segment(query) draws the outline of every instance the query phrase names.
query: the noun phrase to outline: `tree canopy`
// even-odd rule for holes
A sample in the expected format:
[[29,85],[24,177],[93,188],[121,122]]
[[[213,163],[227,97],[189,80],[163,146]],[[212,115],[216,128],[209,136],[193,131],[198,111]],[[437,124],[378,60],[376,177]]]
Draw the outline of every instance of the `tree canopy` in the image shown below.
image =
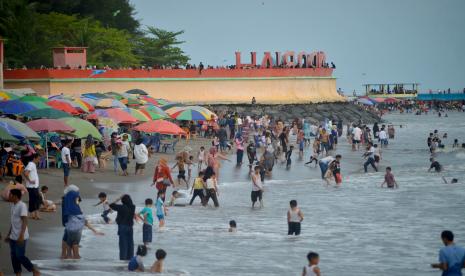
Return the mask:
[[134,17],[134,10],[127,0],[40,0],[36,1],[26,0],[0,0],[0,34],[5,40],[5,63],[11,67],[18,67],[25,65],[29,67],[48,66],[52,65],[51,48],[63,46],[83,46],[88,47],[88,64],[101,66],[108,65],[112,67],[135,66],[143,65],[148,66],[165,66],[184,65],[189,61],[189,57],[185,55],[179,46],[184,41],[179,41],[177,37],[184,31],[173,32],[151,27],[141,31],[139,22]]

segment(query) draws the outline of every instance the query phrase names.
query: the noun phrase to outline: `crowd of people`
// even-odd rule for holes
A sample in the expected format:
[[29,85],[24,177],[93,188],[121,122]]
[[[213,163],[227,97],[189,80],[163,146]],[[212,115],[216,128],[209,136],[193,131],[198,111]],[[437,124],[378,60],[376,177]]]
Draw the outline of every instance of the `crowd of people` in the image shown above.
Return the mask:
[[[249,167],[251,186],[250,192],[251,208],[265,208],[264,199],[265,179],[272,177],[273,167],[279,162],[289,169],[292,165],[292,156],[294,152],[304,159],[305,148],[309,148],[308,161],[305,165],[319,166],[323,184],[341,186],[343,181],[341,162],[343,155],[336,153],[343,134],[343,121],[327,120],[318,125],[302,119],[296,119],[290,122],[268,116],[243,116],[235,113],[222,115],[202,134],[210,139],[212,145],[200,147],[197,153],[187,146],[176,154],[174,165],[170,167],[166,158],[159,158],[155,167],[151,185],[156,189],[156,199],[146,198],[144,208],[137,212],[131,195],[125,193],[111,202],[103,191],[98,194],[98,204],[102,206],[102,218],[105,223],[117,223],[119,240],[119,260],[128,261],[128,271],[139,271],[162,272],[166,253],[162,248],[155,251],[156,260],[149,270],[144,267],[143,259],[150,247],[155,220],[158,219],[158,229],[164,229],[167,212],[170,206],[177,206],[177,198],[186,196],[182,190],[190,191],[191,197],[186,205],[192,205],[198,197],[202,206],[208,206],[212,200],[214,208],[219,208],[220,166],[222,161],[230,161],[235,153],[235,165]],[[79,153],[82,172],[95,173],[95,167],[101,164],[98,147],[102,147],[100,153],[110,152],[114,161],[114,170],[124,176],[128,175],[128,160],[132,157],[135,161],[135,174],[143,174],[148,160],[153,152],[149,145],[144,143],[144,136],[139,133],[115,133],[111,135],[108,146],[102,146],[90,136],[80,143],[67,139],[55,141],[61,145],[60,153],[64,179],[64,195],[60,203],[64,230],[62,241],[62,258],[80,259],[79,246],[83,228],[87,227],[97,235],[104,235],[93,227],[84,215],[79,205],[81,199],[78,186],[69,184],[70,169],[73,162],[80,162],[75,153]],[[2,193],[2,197],[12,203],[11,229],[5,238],[10,242],[12,266],[16,274],[21,274],[21,266],[39,276],[39,272],[25,255],[28,236],[27,219],[40,220],[40,211],[54,212],[58,206],[46,198],[48,187],[40,184],[38,170],[40,157],[29,144],[21,145],[19,158],[25,165],[21,173],[15,176],[15,166],[10,165],[4,173],[16,178]],[[392,124],[376,123],[371,127],[363,122],[355,122],[346,124],[345,137],[355,155],[362,151],[364,160],[363,170],[366,174],[370,166],[376,174],[383,159],[383,151],[388,151],[391,143],[395,142],[396,130]],[[446,248],[440,251],[440,263],[431,265],[446,272],[460,271],[459,263],[464,264],[464,250],[453,244],[453,234],[448,230],[441,235]],[[291,198],[287,215],[288,235],[301,235],[304,215],[296,200]],[[431,162],[430,170],[441,171],[443,167],[434,159],[437,149],[441,147],[441,136],[436,129],[427,139]],[[301,275],[321,275],[318,253],[310,252],[307,257],[308,262]],[[399,188],[392,167],[387,166],[381,187]],[[142,223],[143,244],[135,246],[134,233],[135,220]],[[2,148],[2,156],[9,156],[13,150],[6,142]],[[237,222],[231,219],[229,232],[237,232]],[[29,196],[28,206],[20,200],[25,193]],[[113,212],[117,214],[114,222],[108,215]],[[172,189],[171,198],[167,201],[167,192]],[[177,168],[177,177],[173,180],[173,172]],[[454,146],[459,146],[459,142],[455,139]],[[244,154],[248,162],[244,165]]]

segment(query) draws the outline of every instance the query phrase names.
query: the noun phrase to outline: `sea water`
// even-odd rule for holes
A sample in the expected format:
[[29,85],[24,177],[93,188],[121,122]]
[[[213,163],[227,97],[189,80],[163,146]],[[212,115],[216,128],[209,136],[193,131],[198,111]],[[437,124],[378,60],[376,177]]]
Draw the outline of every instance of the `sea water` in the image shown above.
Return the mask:
[[[440,238],[441,231],[448,229],[455,233],[457,243],[465,246],[465,151],[451,148],[454,138],[458,138],[460,143],[465,142],[465,113],[450,113],[448,118],[439,118],[433,114],[420,116],[395,114],[386,116],[385,120],[394,124],[396,128],[396,136],[383,151],[379,173],[374,173],[371,167],[366,175],[363,171],[362,150],[353,153],[345,138],[341,137],[336,153],[342,154],[342,172],[344,180],[340,187],[328,186],[322,181],[319,169],[302,165],[309,159],[310,147],[306,150],[304,160],[299,160],[298,151],[294,152],[292,166],[288,171],[283,164],[276,164],[271,179],[265,180],[264,208],[251,210],[250,197],[251,185],[246,164],[239,168],[235,166],[235,155],[230,156],[233,162],[223,162],[220,174],[220,208],[202,207],[198,201],[191,207],[169,207],[165,231],[159,231],[155,221],[153,242],[143,264],[149,269],[155,258],[154,251],[162,247],[167,253],[165,266],[169,275],[300,275],[309,251],[317,251],[320,255],[320,268],[324,275],[439,275],[438,271],[432,269],[429,264],[437,261],[438,250],[442,245]],[[97,224],[96,228],[104,232],[105,236],[96,236],[86,229],[83,233],[81,255],[83,259],[76,261],[63,261],[58,259],[36,260],[45,275],[108,275],[127,273],[127,263],[118,260],[118,239],[116,225]],[[448,138],[443,140],[446,148],[437,154],[437,159],[445,168],[444,173],[427,173],[430,158],[425,139],[433,129],[448,133]],[[291,199],[296,199],[305,216],[300,237],[287,236],[286,213]],[[137,205],[142,207],[146,197],[155,197],[155,191],[145,181],[120,187],[119,193],[130,193]],[[391,166],[400,188],[394,190],[380,188],[386,166]],[[94,199],[84,199],[83,207],[86,214],[95,221],[99,210],[90,206]],[[142,243],[142,224],[136,223],[134,227],[135,245]],[[228,221],[232,219],[237,221],[238,233],[228,233]],[[443,175],[448,180],[458,178],[458,184],[444,184]],[[99,187],[110,187],[112,183],[101,183]],[[56,241],[56,249],[60,248],[60,241]],[[43,240],[39,234],[35,240]]]

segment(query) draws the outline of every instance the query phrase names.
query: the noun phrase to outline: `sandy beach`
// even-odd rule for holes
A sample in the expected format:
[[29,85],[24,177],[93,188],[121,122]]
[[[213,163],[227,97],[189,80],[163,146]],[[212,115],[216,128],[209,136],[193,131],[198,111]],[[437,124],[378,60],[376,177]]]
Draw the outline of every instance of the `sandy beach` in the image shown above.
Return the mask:
[[[83,173],[79,169],[75,168],[71,170],[70,183],[76,185],[80,188],[80,196],[87,201],[94,199],[96,204],[98,202],[97,195],[100,192],[106,192],[110,200],[122,194],[128,187],[132,183],[145,183],[150,186],[152,180],[154,169],[157,162],[160,158],[166,158],[171,165],[176,154],[170,151],[167,153],[155,153],[150,157],[143,175],[134,175],[135,162],[133,160],[128,166],[129,176],[121,176],[113,172],[113,160],[108,160],[105,169],[98,168],[95,173]],[[60,254],[61,238],[63,232],[51,231],[51,230],[58,227],[62,227],[61,222],[61,210],[59,205],[56,213],[41,213],[41,220],[38,221],[29,219],[28,224],[30,236],[27,246],[27,255],[31,260],[38,259],[43,259],[58,258]],[[49,190],[47,198],[55,202],[59,201],[63,194],[63,169],[51,168],[39,170],[40,184],[48,186]],[[201,146],[207,146],[211,144],[210,140],[202,138],[197,138],[189,140],[182,140],[176,144],[176,152],[181,151],[186,145],[192,148],[191,154],[195,156]],[[0,220],[3,221],[0,225],[0,230],[3,238],[7,233],[9,228],[10,212],[10,203],[1,200],[0,203]],[[2,242],[0,252],[0,271],[8,275],[12,272],[8,244]],[[48,243],[51,245],[47,248],[41,248],[37,242],[38,236],[44,234],[56,236]],[[6,177],[0,186],[2,190],[8,183]],[[111,183],[111,186],[102,186],[101,183]],[[28,198],[26,194],[22,201],[27,202]]]

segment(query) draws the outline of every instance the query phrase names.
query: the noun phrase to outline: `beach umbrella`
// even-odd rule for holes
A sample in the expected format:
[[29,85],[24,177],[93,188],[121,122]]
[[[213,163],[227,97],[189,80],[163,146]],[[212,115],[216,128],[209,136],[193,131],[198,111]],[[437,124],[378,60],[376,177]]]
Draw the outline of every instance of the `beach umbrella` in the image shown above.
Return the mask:
[[99,99],[112,98],[104,94],[100,93],[84,93],[86,94],[82,94],[81,97],[85,97],[86,98],[98,100]]
[[[55,119],[40,119],[32,121],[26,123],[29,127],[35,131],[40,132],[71,132],[75,130],[74,128],[69,126],[63,122],[59,120]],[[46,165],[47,169],[49,167],[48,160],[48,150],[47,143],[48,143],[47,139],[47,135],[45,135],[46,155],[46,161],[47,159]]]
[[29,104],[33,106],[37,109],[46,109],[51,107],[46,104],[46,103],[38,101],[25,101],[23,102]]
[[67,107],[67,109],[69,109],[69,105],[74,109],[80,113],[88,113],[90,110],[86,104],[83,104],[83,101],[79,101],[79,102],[76,101],[71,98],[67,99],[67,98],[60,99],[54,99],[54,101],[63,102]]
[[47,102],[47,99],[43,97],[30,95],[29,95],[19,98],[18,100],[25,102],[39,102],[43,103]]
[[3,91],[0,91],[0,99],[3,100],[13,100],[18,99],[21,97],[17,95],[16,94]]
[[[11,133],[14,133],[18,132],[21,134],[16,137],[35,141],[40,140],[40,136],[33,130],[30,127],[23,123],[9,118],[0,118],[0,124],[7,130],[9,134],[14,136],[15,135]],[[10,131],[11,128],[11,132]]]
[[94,114],[99,115],[97,116],[107,117],[112,119],[118,123],[137,123],[138,121],[135,117],[130,114],[122,109],[116,108],[113,108],[109,109],[96,109]]
[[148,93],[143,90],[139,89],[132,89],[127,91],[124,93],[133,94],[144,95],[148,95]]
[[17,100],[13,100],[9,101],[6,101],[0,102],[0,111],[5,114],[18,114],[33,110],[36,110],[37,108],[29,103],[27,103]]
[[105,117],[101,117],[98,119],[98,123],[100,127],[101,126],[112,129],[117,130],[118,130],[119,127],[117,123],[113,119]]
[[356,101],[359,103],[366,105],[374,105],[374,103],[370,100],[366,98],[358,98]]
[[95,107],[104,108],[126,108],[126,106],[124,104],[117,100],[113,99],[101,99],[96,102]]
[[141,122],[146,122],[152,120],[151,117],[144,113],[139,110],[132,108],[128,108],[124,110],[129,113],[131,115],[137,119]]
[[154,121],[150,121],[139,125],[134,128],[135,130],[148,133],[158,133],[162,134],[179,135],[184,135],[186,134],[184,130],[183,130],[177,125],[168,121],[162,120],[158,120]]
[[27,117],[34,119],[44,118],[51,119],[56,119],[68,117],[72,117],[71,116],[70,114],[63,111],[52,108],[49,107],[49,108],[33,110],[21,114],[22,116]]
[[213,117],[216,117],[216,114],[205,108],[200,106],[183,106],[181,107],[173,107],[165,111],[171,116],[169,117],[171,117],[178,120],[209,120]]
[[95,109],[91,104],[84,100],[80,98],[77,98],[73,99],[73,101],[80,105],[84,108],[87,108],[87,112],[93,112]]
[[89,122],[88,121],[77,118],[71,117],[66,117],[68,118],[64,118],[58,119],[63,122],[67,125],[75,129],[74,133],[73,131],[73,136],[74,136],[81,139],[85,138],[89,135],[90,135],[94,138],[100,141],[102,140],[102,136],[94,125]]
[[4,131],[10,135],[20,139],[25,139],[25,137],[23,133],[22,133],[17,129],[13,126],[5,122],[0,122],[0,126]]
[[77,115],[81,113],[74,107],[69,103],[62,100],[52,100],[47,102],[47,105],[55,109],[60,110],[73,115]]
[[159,106],[161,109],[166,111],[167,110],[174,107],[178,107],[185,106],[184,104],[180,103],[169,103],[165,105]]
[[398,100],[394,98],[386,98],[384,102],[387,103],[394,103],[398,102]]
[[169,118],[169,116],[165,113],[158,113],[152,110],[144,109],[142,109],[138,110],[148,116],[151,120],[155,120]]
[[109,97],[117,100],[121,100],[125,98],[124,96],[116,92],[108,92],[104,93],[104,94]]
[[380,98],[378,97],[373,99],[369,98],[372,100],[376,102],[377,103],[381,103],[385,102],[385,98]]
[[19,140],[11,135],[1,126],[0,127],[0,140],[6,142],[10,142],[15,143],[19,142]]
[[142,102],[140,100],[133,98],[126,98],[119,101],[125,105],[130,106],[138,106],[142,105]]

